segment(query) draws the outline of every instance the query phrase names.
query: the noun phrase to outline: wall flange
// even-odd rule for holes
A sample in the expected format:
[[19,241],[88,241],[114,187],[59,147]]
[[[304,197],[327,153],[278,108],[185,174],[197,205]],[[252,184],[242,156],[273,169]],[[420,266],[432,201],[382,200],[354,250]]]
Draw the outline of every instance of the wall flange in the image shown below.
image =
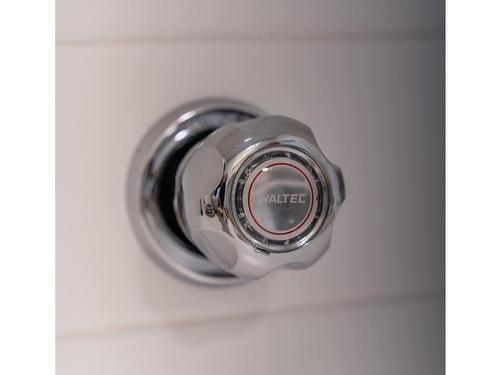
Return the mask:
[[135,233],[142,245],[157,263],[169,271],[187,280],[207,285],[232,285],[244,281],[225,271],[206,258],[184,235],[178,226],[172,206],[176,171],[182,158],[191,147],[213,131],[228,124],[247,120],[264,115],[262,111],[252,106],[236,101],[224,99],[213,99],[193,102],[177,109],[163,117],[146,133],[136,150],[130,165],[127,187],[127,199],[130,220]]

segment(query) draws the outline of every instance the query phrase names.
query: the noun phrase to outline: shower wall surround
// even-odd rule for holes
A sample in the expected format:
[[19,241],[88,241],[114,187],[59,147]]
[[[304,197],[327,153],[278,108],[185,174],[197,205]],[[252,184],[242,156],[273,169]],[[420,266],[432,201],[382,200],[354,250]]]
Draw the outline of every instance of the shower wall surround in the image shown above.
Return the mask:
[[[57,368],[60,375],[101,374],[321,374],[443,374],[444,366],[444,4],[440,1],[359,0],[257,1],[62,0],[57,2],[57,307]],[[191,101],[211,97],[231,98],[256,105],[267,113],[285,115],[309,124],[325,156],[342,167],[348,196],[335,221],[332,248],[313,267],[299,271],[280,270],[251,283],[227,287],[203,287],[184,282],[163,271],[142,250],[129,223],[126,201],[127,173],[136,145],[154,122],[167,111]]]

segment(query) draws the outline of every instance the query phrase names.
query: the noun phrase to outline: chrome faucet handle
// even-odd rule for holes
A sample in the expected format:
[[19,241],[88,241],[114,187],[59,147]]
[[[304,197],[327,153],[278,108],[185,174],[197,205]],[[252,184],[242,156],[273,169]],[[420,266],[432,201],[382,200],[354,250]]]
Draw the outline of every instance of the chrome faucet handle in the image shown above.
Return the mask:
[[342,174],[340,169],[328,161],[321,151],[309,127],[293,119],[281,116],[265,116],[224,126],[214,131],[190,150],[183,159],[177,171],[174,202],[175,214],[179,225],[185,235],[207,258],[224,270],[242,279],[257,279],[278,268],[303,269],[315,263],[329,249],[333,227],[333,220],[345,197]]

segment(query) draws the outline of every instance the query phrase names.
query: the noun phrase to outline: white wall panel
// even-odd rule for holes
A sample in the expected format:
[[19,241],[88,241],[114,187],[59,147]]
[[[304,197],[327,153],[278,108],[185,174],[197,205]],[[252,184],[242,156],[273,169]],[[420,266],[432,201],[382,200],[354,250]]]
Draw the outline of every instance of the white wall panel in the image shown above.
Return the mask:
[[93,41],[161,39],[252,38],[293,36],[299,38],[323,37],[332,34],[352,36],[371,34],[391,35],[395,33],[443,33],[444,4],[440,1],[430,0],[317,0],[302,1],[296,0],[260,0],[246,1],[224,0],[201,1],[191,0],[173,1],[155,0],[62,0],[57,2],[57,35],[59,40],[64,42],[77,41]]
[[[402,295],[442,290],[444,286],[443,180],[444,164],[443,40],[439,38],[405,38],[387,40],[253,42],[196,41],[173,43],[135,43],[120,45],[62,46],[57,50],[57,327],[61,335],[131,328],[137,326],[266,312],[305,306],[322,306],[345,300],[369,300],[379,296]],[[347,188],[347,199],[336,221],[332,251],[311,269],[299,272],[283,271],[246,286],[224,289],[208,289],[186,284],[163,272],[147,258],[134,237],[128,222],[125,201],[125,187],[128,164],[139,139],[156,119],[179,104],[209,96],[224,96],[247,101],[272,113],[288,115],[311,125],[326,155],[344,169]],[[83,15],[97,7],[97,2],[89,2]],[[64,23],[72,24],[71,14],[62,17]],[[153,27],[157,15],[149,9]],[[68,7],[73,3],[60,2],[59,7]],[[70,8],[76,13],[79,9],[74,3]],[[111,20],[104,12],[103,19]]]
[[57,374],[70,375],[195,374],[253,374],[328,374],[357,375],[361,374],[380,375],[433,375],[444,374],[444,310],[443,301],[439,299],[425,299],[413,302],[399,302],[321,311],[308,314],[294,313],[282,316],[271,316],[261,315],[209,324],[157,327],[153,329],[58,340]]

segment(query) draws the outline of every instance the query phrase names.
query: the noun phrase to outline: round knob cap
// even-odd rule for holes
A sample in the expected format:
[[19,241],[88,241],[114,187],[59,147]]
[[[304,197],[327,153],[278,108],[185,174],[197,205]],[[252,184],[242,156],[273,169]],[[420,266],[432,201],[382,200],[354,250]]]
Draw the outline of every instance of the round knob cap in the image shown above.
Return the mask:
[[184,233],[207,257],[225,270],[241,278],[259,278],[279,267],[305,268],[316,262],[330,246],[333,219],[344,198],[343,181],[341,171],[323,156],[310,129],[300,122],[281,116],[268,116],[226,126],[215,131],[197,145],[184,158],[176,175],[176,193],[174,205],[178,222]]
[[316,163],[298,150],[283,148],[269,151],[251,158],[238,177],[235,200],[236,215],[239,225],[250,240],[265,249],[277,251],[287,251],[296,247],[300,246],[299,242],[304,243],[304,238],[310,238],[314,230],[326,212],[323,205],[324,191],[322,183],[327,184],[327,180]]

